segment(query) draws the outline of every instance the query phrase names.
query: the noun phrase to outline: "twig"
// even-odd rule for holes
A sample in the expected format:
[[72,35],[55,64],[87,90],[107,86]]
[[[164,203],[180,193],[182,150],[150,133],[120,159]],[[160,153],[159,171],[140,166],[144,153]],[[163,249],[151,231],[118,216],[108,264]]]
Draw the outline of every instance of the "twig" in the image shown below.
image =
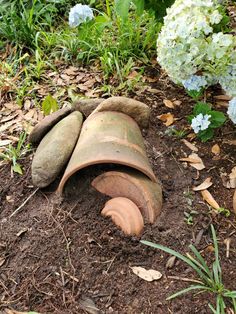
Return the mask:
[[198,280],[189,278],[185,278],[176,276],[167,276],[167,278],[174,279],[175,280],[179,280],[189,282],[193,282],[197,283],[202,284],[202,282]]
[[38,188],[36,188],[33,193],[29,195],[27,199],[9,216],[9,220],[11,218],[21,210],[21,208],[23,208],[25,204],[29,201],[31,197],[33,197],[35,193],[40,189]]
[[116,254],[112,259],[109,265],[108,266],[107,270],[106,271],[107,274],[112,265],[116,257]]

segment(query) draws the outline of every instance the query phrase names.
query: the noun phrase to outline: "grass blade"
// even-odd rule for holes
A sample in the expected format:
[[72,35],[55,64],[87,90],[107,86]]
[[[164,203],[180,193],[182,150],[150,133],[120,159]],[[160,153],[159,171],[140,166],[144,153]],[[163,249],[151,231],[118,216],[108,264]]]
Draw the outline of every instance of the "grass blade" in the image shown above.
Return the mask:
[[183,261],[191,267],[197,272],[200,277],[200,278],[204,279],[204,281],[208,282],[208,278],[202,271],[190,258],[186,257],[183,255],[167,247],[157,244],[144,240],[139,241],[143,244],[147,245],[151,247],[159,249],[168,253],[175,256]]
[[175,298],[185,293],[189,292],[193,290],[197,290],[199,289],[203,291],[208,290],[209,290],[211,289],[203,285],[193,285],[185,289],[179,291],[168,297],[166,300],[170,300]]
[[196,246],[190,245],[189,247],[192,251],[201,264],[202,265],[202,269],[204,270],[211,280],[213,280],[212,272],[210,270],[208,266],[200,253],[195,247]]

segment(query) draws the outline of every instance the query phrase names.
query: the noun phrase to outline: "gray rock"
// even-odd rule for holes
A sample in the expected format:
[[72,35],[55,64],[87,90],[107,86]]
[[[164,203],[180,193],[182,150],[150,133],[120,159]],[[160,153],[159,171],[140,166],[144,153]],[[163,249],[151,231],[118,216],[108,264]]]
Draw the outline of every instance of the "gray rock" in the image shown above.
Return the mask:
[[83,115],[87,118],[97,107],[104,99],[100,98],[95,98],[97,99],[81,99],[74,102],[72,106],[72,110],[77,110],[83,113]]
[[58,122],[66,116],[71,112],[71,109],[66,107],[66,108],[59,109],[59,110],[47,116],[41,121],[36,125],[32,131],[29,136],[29,141],[34,144],[35,144],[39,143],[47,132]]
[[92,114],[97,112],[106,111],[114,111],[121,112],[130,116],[136,121],[141,128],[145,128],[148,126],[150,115],[150,108],[145,104],[139,101],[130,98],[124,97],[112,97],[107,99],[100,103],[97,107],[92,113]]
[[82,113],[75,111],[63,119],[54,126],[46,135],[40,143],[33,159],[32,166],[32,178],[33,184],[41,188],[47,186],[54,181],[57,176],[61,171],[68,161],[72,153],[78,139],[82,124],[83,120]]

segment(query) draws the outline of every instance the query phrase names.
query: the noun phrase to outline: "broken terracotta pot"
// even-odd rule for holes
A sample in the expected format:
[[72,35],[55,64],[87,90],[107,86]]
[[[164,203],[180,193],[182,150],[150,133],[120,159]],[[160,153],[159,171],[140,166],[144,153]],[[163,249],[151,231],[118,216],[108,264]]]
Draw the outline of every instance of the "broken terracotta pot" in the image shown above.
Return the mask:
[[78,141],[62,179],[57,192],[62,193],[65,184],[69,177],[79,170],[88,166],[98,164],[118,164],[127,166],[138,170],[147,176],[155,183],[157,180],[152,170],[147,157],[141,132],[136,122],[132,118],[125,114],[117,112],[104,111],[92,114],[84,123]]
[[142,231],[144,226],[143,218],[138,208],[135,203],[128,199],[123,197],[119,197],[111,199],[107,202],[106,202],[105,206],[102,211],[102,215],[111,217],[113,222],[127,235],[135,235],[139,236]]
[[161,187],[159,183],[153,182],[143,174],[135,170],[131,169],[124,169],[119,171],[109,171],[98,176],[92,182],[93,187],[100,192],[113,198],[116,197],[125,197],[129,199],[135,203],[141,211],[142,215],[146,218],[148,222],[153,223],[161,211],[162,203],[162,191]]

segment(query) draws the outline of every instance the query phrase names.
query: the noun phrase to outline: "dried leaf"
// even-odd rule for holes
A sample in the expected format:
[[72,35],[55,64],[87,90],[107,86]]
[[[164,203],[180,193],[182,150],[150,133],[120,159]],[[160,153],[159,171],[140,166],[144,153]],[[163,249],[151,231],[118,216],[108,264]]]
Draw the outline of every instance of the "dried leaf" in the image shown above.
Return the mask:
[[7,195],[6,197],[6,201],[10,203],[14,203],[14,199],[13,195]]
[[6,258],[5,257],[3,258],[0,257],[0,268],[5,262]]
[[231,145],[236,145],[236,140],[223,140],[223,144],[224,143]]
[[165,99],[164,98],[163,102],[166,107],[173,109],[175,108],[173,102],[171,100]]
[[93,300],[92,299],[85,296],[83,297],[79,300],[79,304],[80,308],[88,313],[93,314],[99,314],[100,312],[100,311],[96,306]]
[[230,174],[229,175],[230,187],[232,188],[236,188],[236,165],[232,170]]
[[193,187],[193,190],[196,191],[206,190],[208,188],[213,184],[211,181],[211,177],[209,177],[203,181],[204,182],[199,185],[195,187]]
[[183,102],[179,100],[175,100],[174,102],[173,100],[173,104],[176,106],[180,106],[182,103]]
[[148,87],[147,90],[148,91],[151,93],[156,94],[161,94],[159,93],[163,94],[163,91],[158,89]]
[[147,270],[142,267],[136,266],[132,267],[131,266],[132,271],[139,277],[145,280],[150,282],[155,280],[159,280],[162,276],[162,275],[159,271],[153,270],[151,269]]
[[236,215],[236,188],[234,193],[233,200],[233,209]]
[[168,114],[163,114],[158,116],[158,120],[159,119],[164,122],[165,125],[168,126],[172,125],[174,121],[174,115],[170,114],[172,113],[166,113]]
[[220,148],[218,144],[216,144],[212,146],[211,151],[213,154],[218,155],[220,154]]
[[181,161],[193,163],[199,163],[199,160],[197,158],[189,157],[185,157],[178,159]]
[[64,70],[64,74],[71,76],[72,75],[73,76],[77,74],[79,70],[78,68],[71,66],[70,67]]
[[201,191],[202,196],[205,201],[211,206],[215,209],[219,209],[220,207],[211,194],[208,190],[205,190]]
[[232,99],[233,98],[227,95],[217,95],[213,97],[215,98],[213,99],[222,100],[228,101]]
[[0,147],[7,146],[12,143],[12,140],[0,140]]
[[190,167],[191,166],[198,170],[201,170],[205,168],[205,164],[204,166],[202,159],[195,153],[193,153],[188,156],[189,157],[183,158],[178,159],[181,161],[186,161],[190,163]]
[[31,100],[30,99],[26,99],[24,102],[24,109],[28,111],[30,109],[31,105]]
[[231,187],[229,180],[228,182],[228,177],[227,173],[221,173],[220,175],[222,180],[223,186],[227,188],[228,189],[232,188]]
[[2,119],[1,118],[1,123],[4,123],[9,121],[13,119],[17,116],[18,116],[18,112],[12,115],[9,115],[6,117]]
[[173,268],[176,260],[176,256],[172,256],[167,260],[166,267],[168,269],[169,269]]
[[140,74],[136,71],[134,70],[131,72],[130,73],[127,77],[129,79],[134,79],[135,78]]
[[198,150],[198,149],[195,145],[184,139],[181,141],[191,150],[195,152],[199,151]]

